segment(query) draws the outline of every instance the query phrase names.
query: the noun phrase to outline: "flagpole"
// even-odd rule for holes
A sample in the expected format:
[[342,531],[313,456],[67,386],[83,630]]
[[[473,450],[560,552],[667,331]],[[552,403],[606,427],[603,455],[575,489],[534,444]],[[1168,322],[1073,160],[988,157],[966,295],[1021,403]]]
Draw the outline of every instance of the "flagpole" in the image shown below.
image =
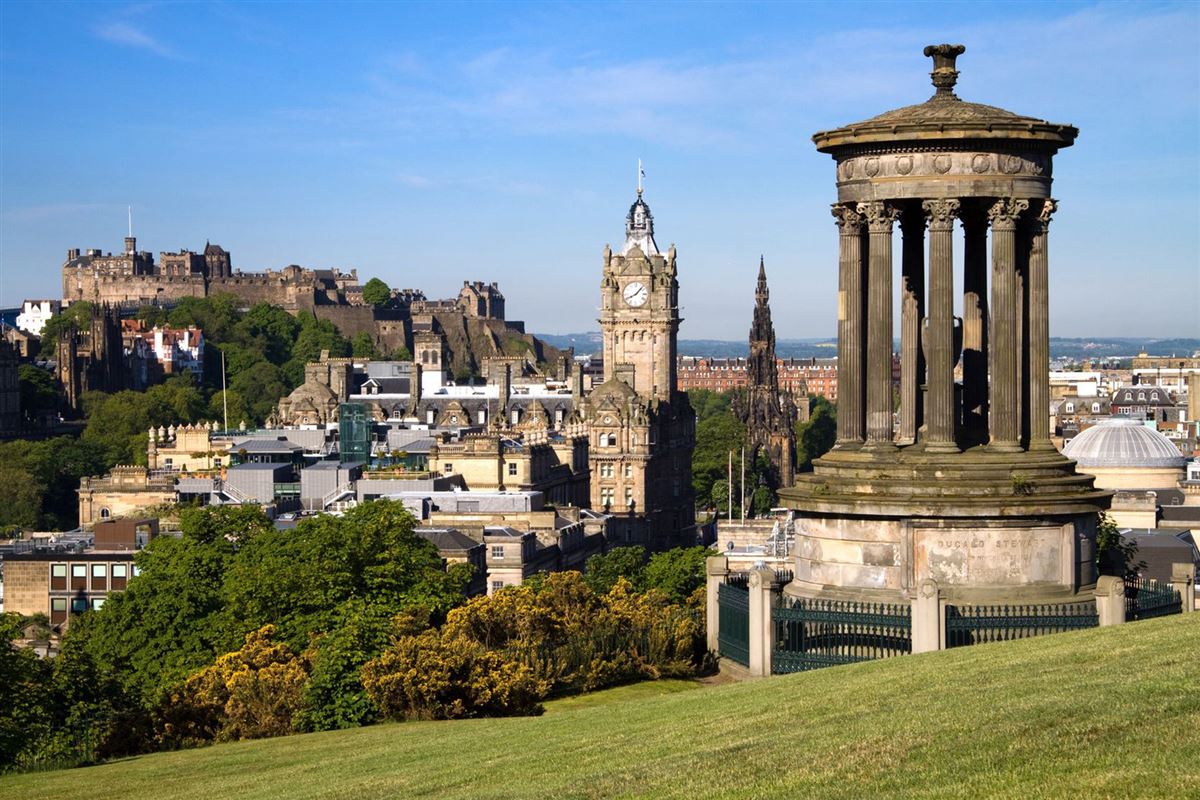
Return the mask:
[[731,523],[732,521],[732,450],[728,450],[728,467],[727,490],[727,503],[728,507],[727,518]]
[[228,420],[226,379],[226,372],[225,353],[221,349],[222,365],[222,393],[223,413],[224,427],[227,433],[229,429]]
[[741,518],[743,525],[746,518],[746,510],[745,506],[746,502],[745,481],[745,448],[743,445],[741,452]]

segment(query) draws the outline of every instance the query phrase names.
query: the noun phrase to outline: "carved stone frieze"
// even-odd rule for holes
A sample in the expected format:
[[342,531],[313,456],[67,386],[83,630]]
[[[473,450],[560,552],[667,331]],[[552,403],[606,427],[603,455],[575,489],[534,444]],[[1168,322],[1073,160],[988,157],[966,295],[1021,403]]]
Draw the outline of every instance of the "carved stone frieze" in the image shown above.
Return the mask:
[[957,152],[908,153],[852,156],[839,162],[836,172],[839,182],[867,179],[916,178],[935,176],[1011,176],[1050,177],[1050,157],[1044,154],[1028,153],[1023,154],[962,151]]

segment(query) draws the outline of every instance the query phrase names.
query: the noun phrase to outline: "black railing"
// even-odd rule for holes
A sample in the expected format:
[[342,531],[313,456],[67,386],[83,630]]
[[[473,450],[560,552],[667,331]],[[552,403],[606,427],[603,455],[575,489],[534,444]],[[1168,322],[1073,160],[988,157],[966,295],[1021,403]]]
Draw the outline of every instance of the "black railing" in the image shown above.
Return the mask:
[[740,582],[729,581],[718,585],[718,649],[721,656],[732,660],[744,666],[749,666],[749,595],[745,575]]
[[903,655],[911,652],[911,607],[907,604],[872,603],[849,601],[801,599],[771,610],[776,633],[771,672],[780,674]]
[[1151,579],[1139,578],[1125,578],[1125,595],[1126,621],[1134,621],[1182,613],[1182,599],[1180,593],[1171,586]]
[[1031,605],[1004,605],[946,606],[946,647],[956,647],[998,641],[1005,641],[1098,626],[1099,622],[1095,602]]

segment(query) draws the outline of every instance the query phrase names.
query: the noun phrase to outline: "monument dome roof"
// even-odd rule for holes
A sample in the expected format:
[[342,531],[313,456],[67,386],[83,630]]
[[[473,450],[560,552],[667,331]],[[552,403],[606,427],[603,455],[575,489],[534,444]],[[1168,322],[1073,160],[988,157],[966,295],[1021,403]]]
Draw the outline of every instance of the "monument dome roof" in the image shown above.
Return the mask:
[[1018,114],[995,106],[963,101],[953,91],[959,73],[955,68],[956,57],[966,51],[964,45],[942,45],[926,46],[924,53],[934,59],[934,71],[930,74],[937,92],[925,102],[892,110],[863,121],[815,134],[813,140],[821,152],[832,152],[856,145],[903,142],[928,142],[988,139],[1015,140],[1041,144],[1053,150],[1071,145],[1079,132],[1076,128]]
[[1062,453],[1077,462],[1080,467],[1182,468],[1186,460],[1177,448],[1167,437],[1135,420],[1118,418],[1105,421],[1084,431],[1069,442]]

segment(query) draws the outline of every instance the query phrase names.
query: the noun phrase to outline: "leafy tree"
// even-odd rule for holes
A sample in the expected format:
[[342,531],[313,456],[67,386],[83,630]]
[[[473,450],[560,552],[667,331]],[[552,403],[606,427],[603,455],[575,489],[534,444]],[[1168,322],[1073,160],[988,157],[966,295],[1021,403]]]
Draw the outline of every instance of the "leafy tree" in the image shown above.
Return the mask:
[[123,391],[111,395],[97,392],[86,393],[83,400],[88,422],[83,434],[84,441],[95,443],[104,448],[107,463],[145,464],[148,428],[200,421],[207,408],[203,395],[186,376],[176,376],[143,392]]
[[73,326],[81,330],[88,328],[91,324],[93,309],[93,305],[86,301],[78,301],[65,308],[59,313],[47,320],[41,333],[41,341],[40,354],[42,358],[56,358],[57,342],[61,334]]
[[364,302],[377,307],[381,307],[387,305],[391,299],[391,289],[385,282],[378,278],[373,277],[363,286],[362,295]]
[[376,346],[374,341],[370,335],[364,331],[357,334],[351,339],[351,355],[357,358],[374,359],[380,359],[382,355]]
[[[41,512],[46,492],[46,486],[36,480],[29,470],[22,466],[4,463],[0,465],[0,528],[10,529],[14,527],[36,530],[41,519]],[[0,647],[5,646],[0,641]]]
[[746,427],[726,409],[723,413],[713,414],[696,425],[696,444],[693,455],[693,485],[698,505],[705,507],[720,506],[713,496],[713,484],[727,477],[729,453],[733,452],[735,469],[739,469],[741,449],[746,445]]
[[159,306],[151,305],[142,305],[136,313],[135,318],[149,328],[158,327],[162,327],[168,323],[168,316],[166,311]]
[[0,774],[34,756],[36,744],[52,731],[53,721],[47,702],[50,664],[37,656],[29,649],[13,647],[11,643],[18,637],[25,620],[16,613],[0,614]]
[[244,645],[238,650],[221,655],[213,664],[192,674],[179,692],[173,694],[166,712],[169,727],[163,732],[172,740],[185,742],[206,740],[229,741],[286,735],[296,730],[293,720],[301,708],[303,688],[308,678],[309,665],[306,656],[298,655],[285,645],[274,641],[275,628],[267,625],[246,635]]
[[607,553],[594,555],[587,559],[584,577],[585,583],[595,592],[601,594],[608,592],[621,578],[625,578],[635,587],[642,586],[646,562],[646,549],[640,546],[615,547]]
[[275,623],[281,637],[295,648],[305,647],[311,635],[332,630],[346,612],[342,604],[359,599],[382,607],[389,616],[418,606],[441,616],[462,600],[471,567],[462,564],[445,571],[435,545],[413,533],[415,521],[401,503],[380,500],[358,506],[341,517],[320,516],[307,519],[288,531],[269,530],[248,542],[229,571],[226,590],[227,603],[242,630]]
[[836,407],[826,399],[818,396],[814,398],[812,412],[808,420],[796,423],[795,429],[797,448],[797,464],[801,470],[810,469],[812,461],[828,452],[836,442]]
[[58,407],[60,395],[53,378],[47,371],[29,364],[18,365],[18,380],[21,412],[26,420],[36,420],[43,411],[52,411]]
[[1118,526],[1106,512],[1100,512],[1098,521],[1096,541],[1096,563],[1099,574],[1121,577],[1136,577],[1146,566],[1145,562],[1137,559],[1138,546],[1135,540],[1122,537]]
[[303,382],[305,365],[318,360],[323,351],[328,351],[331,356],[342,357],[351,355],[351,344],[338,333],[334,325],[327,320],[318,320],[312,315],[305,314],[300,316],[300,329],[291,348],[291,358],[282,366],[290,384],[294,386]]
[[705,547],[698,546],[687,548],[676,548],[658,553],[651,557],[644,571],[644,583],[647,589],[658,589],[674,602],[683,604],[699,588],[704,586],[706,581],[706,558],[712,554],[711,550]]
[[392,351],[387,356],[388,360],[399,361],[413,361],[413,356],[410,350],[406,346],[402,345]]
[[388,644],[393,630],[393,617],[385,606],[354,598],[345,602],[338,610],[338,619],[330,632],[315,638],[312,647],[312,673],[304,689],[303,706],[296,720],[297,727],[303,730],[328,730],[359,726],[374,721],[378,712],[375,704],[363,689],[361,671],[364,664],[384,650]]

